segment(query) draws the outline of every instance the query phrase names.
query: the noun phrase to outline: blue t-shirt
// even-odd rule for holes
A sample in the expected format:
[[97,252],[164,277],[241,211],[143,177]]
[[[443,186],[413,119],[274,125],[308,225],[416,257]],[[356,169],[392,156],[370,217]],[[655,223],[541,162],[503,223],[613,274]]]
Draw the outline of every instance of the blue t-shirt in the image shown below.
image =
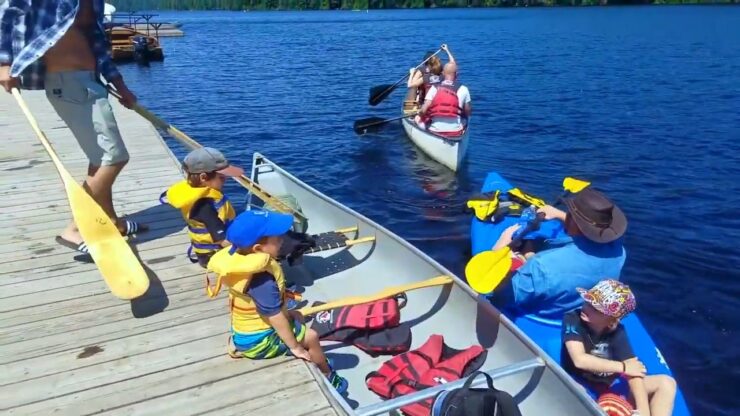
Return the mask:
[[626,255],[621,239],[607,244],[596,243],[580,236],[559,247],[542,251],[527,261],[511,278],[509,287],[502,290],[510,292],[502,296],[494,296],[494,303],[504,307],[519,315],[532,314],[551,319],[561,319],[564,314],[581,306],[582,300],[576,288],[589,289],[605,278],[619,279]]

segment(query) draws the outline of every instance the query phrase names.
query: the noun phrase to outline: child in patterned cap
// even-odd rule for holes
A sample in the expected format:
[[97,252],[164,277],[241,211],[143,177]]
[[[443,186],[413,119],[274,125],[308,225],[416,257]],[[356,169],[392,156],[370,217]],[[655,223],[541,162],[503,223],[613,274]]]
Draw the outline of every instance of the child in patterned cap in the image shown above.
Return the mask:
[[577,289],[584,301],[582,308],[568,313],[563,317],[562,334],[563,346],[561,356],[561,362],[565,370],[582,384],[598,394],[606,393],[618,377],[623,376],[628,380],[631,399],[636,408],[634,415],[671,416],[676,390],[676,382],[668,375],[646,375],[646,368],[635,356],[630,345],[626,331],[619,320],[636,309],[636,301],[634,295],[628,286],[616,280],[608,279],[601,281],[589,290]]

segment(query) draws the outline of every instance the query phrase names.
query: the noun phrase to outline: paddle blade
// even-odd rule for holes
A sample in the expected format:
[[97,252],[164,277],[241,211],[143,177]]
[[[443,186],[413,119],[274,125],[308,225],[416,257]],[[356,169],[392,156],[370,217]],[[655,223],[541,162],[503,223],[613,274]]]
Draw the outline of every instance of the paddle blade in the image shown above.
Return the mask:
[[62,177],[75,223],[88,248],[90,254],[112,294],[118,298],[129,300],[143,295],[149,287],[149,279],[141,264],[116,226],[102,209],[90,196],[66,171],[59,169]]
[[571,193],[577,193],[591,185],[591,183],[587,181],[580,180],[572,177],[566,177],[563,181],[563,189]]
[[386,84],[384,85],[380,85],[370,88],[369,104],[374,107],[384,100],[396,89],[398,84],[392,85]]
[[503,280],[508,274],[512,264],[511,251],[507,246],[502,249],[494,251],[491,250],[482,252],[473,257],[466,266],[465,271],[465,275],[468,283],[472,289],[481,294],[487,294],[492,292]]
[[361,135],[371,132],[371,133],[380,130],[385,123],[386,119],[378,117],[371,117],[355,121],[353,128],[356,134]]

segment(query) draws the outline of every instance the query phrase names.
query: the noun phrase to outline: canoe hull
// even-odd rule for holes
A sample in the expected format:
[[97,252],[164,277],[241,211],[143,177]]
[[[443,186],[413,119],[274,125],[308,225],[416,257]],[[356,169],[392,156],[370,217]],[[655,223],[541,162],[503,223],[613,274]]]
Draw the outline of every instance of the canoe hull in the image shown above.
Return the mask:
[[[640,321],[636,313],[632,313],[621,321],[627,331],[633,350],[640,360],[645,364],[649,374],[662,374],[673,375],[662,354]],[[544,350],[554,360],[560,364],[561,350],[561,321],[549,320],[528,315],[526,316],[508,316],[512,321],[528,336]],[[471,246],[473,255],[489,249],[493,246],[504,229],[515,222],[508,217],[499,223],[483,222],[473,217],[471,227]],[[490,172],[487,177],[482,188],[482,192],[489,192],[497,189],[503,191],[513,188],[511,184],[495,172]],[[686,416],[690,414],[683,395],[679,388],[676,398],[673,416]],[[556,232],[564,235],[562,227]]]
[[[352,295],[374,294],[385,287],[417,282],[439,275],[452,276],[453,285],[421,289],[407,293],[408,302],[401,312],[401,321],[412,323],[412,349],[420,346],[433,334],[441,334],[449,346],[460,350],[479,343],[487,350],[487,359],[480,370],[489,371],[512,366],[518,370],[496,380],[496,387],[519,396],[523,414],[600,415],[594,402],[538,347],[527,339],[509,320],[480,298],[456,276],[420,251],[385,228],[318,192],[261,155],[255,153],[251,177],[275,197],[291,195],[308,219],[308,233],[313,234],[355,226],[359,229],[351,238],[375,236],[375,241],[338,249],[319,252],[304,256],[302,264],[285,268],[286,278],[305,290],[303,297],[311,302],[332,300]],[[397,399],[384,402],[365,387],[365,375],[376,370],[391,356],[372,357],[352,346],[323,343],[326,354],[332,359],[339,374],[348,379],[350,385],[347,399],[340,397],[317,375],[326,393],[332,396],[348,415],[388,414],[389,409],[401,407]],[[261,203],[250,196],[246,204],[253,209]],[[532,368],[540,359],[543,366]]]
[[402,123],[407,136],[414,144],[430,157],[453,171],[458,171],[466,156],[468,144],[468,128],[460,138],[450,139],[439,136],[425,130],[420,129],[412,119],[407,118],[402,120]]

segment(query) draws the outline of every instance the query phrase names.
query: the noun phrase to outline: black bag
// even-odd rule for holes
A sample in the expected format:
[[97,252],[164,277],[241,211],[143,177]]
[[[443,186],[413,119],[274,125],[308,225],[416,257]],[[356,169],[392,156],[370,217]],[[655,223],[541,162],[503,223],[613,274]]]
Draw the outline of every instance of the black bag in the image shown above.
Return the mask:
[[[505,392],[494,388],[492,377],[480,370],[470,375],[462,387],[454,390],[441,392],[435,398],[432,408],[431,416],[522,416],[520,411],[512,396]],[[488,386],[484,388],[474,388],[470,387],[476,377],[481,374],[486,377]]]

